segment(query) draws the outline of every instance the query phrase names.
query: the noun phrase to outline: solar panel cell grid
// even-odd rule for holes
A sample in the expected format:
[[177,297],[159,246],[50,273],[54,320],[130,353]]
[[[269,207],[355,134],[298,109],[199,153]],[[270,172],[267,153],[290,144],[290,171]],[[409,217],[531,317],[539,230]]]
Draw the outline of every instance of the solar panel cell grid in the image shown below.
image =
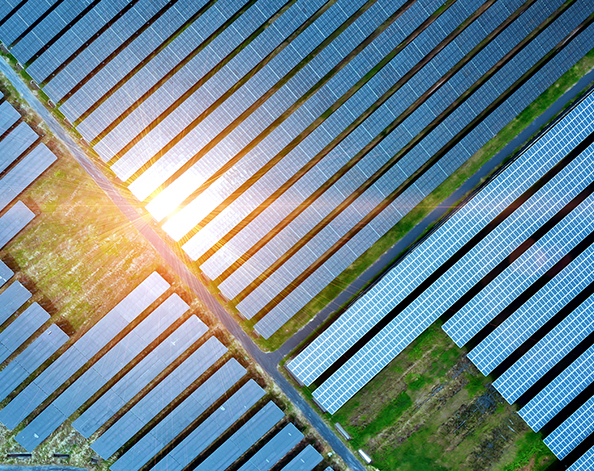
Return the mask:
[[205,471],[222,471],[226,469],[261,438],[285,416],[282,410],[272,402],[269,402],[261,409],[225,442],[195,468],[196,470]]
[[303,450],[284,467],[283,466],[282,471],[310,471],[314,469],[323,459],[321,455],[310,445],[306,445],[308,446]]
[[92,3],[92,0],[82,0],[73,3],[69,2],[62,2],[50,13],[44,16],[40,23],[39,23],[11,49],[11,54],[17,58],[22,64],[26,63],[56,35],[61,32],[66,25],[72,21],[86,8]]
[[[345,139],[342,144],[333,151],[296,184],[296,193],[288,192],[281,196],[274,206],[265,211],[251,224],[260,235],[256,239],[240,233],[218,252],[228,251],[235,255],[233,261],[265,234],[264,230],[270,230],[298,204],[302,202],[320,186],[326,179],[320,180],[315,175],[325,174],[329,176],[334,172],[368,142],[371,137],[379,133],[394,117],[402,112],[418,97],[417,93],[427,89],[429,85],[441,77],[436,68],[430,65],[421,70],[406,86],[401,89],[386,103],[371,116],[371,122],[378,117],[382,117],[382,121],[368,126],[364,123]],[[309,137],[318,141],[314,153],[316,153],[336,135],[327,133],[322,127],[343,115],[344,126],[373,102],[366,86],[362,88],[351,100],[324,122],[323,126],[318,129],[321,140],[316,137],[316,132]],[[288,243],[294,242],[296,236],[288,237],[297,230],[301,233],[321,219],[320,208],[329,207],[321,214],[326,214],[333,206],[346,197],[353,190],[349,190],[333,204],[328,206],[325,198],[306,212],[302,217],[292,223],[291,227],[280,233],[278,239],[287,239]],[[252,280],[251,273],[254,267],[258,265],[257,273],[269,264],[259,263],[257,259],[248,262],[220,286],[231,299]],[[380,148],[385,152],[374,150],[373,170],[377,169],[394,152],[410,139],[409,131],[400,132],[397,128],[382,144]],[[458,44],[466,42],[473,44],[480,42],[481,36],[471,35],[467,37],[463,32],[461,38],[453,44],[451,49],[444,50],[430,64],[443,62],[445,58],[453,54],[452,49],[458,49]],[[391,62],[395,62],[412,54],[411,66],[423,57],[413,43]],[[432,35],[434,45],[451,30],[441,31],[439,18],[434,25],[420,35]],[[285,180],[310,158],[310,152],[302,154],[301,161],[296,162],[286,159],[287,170]],[[402,181],[410,172],[401,172],[402,165],[397,165],[390,177],[391,183]],[[499,47],[483,58],[488,63],[495,63],[504,52]],[[363,97],[361,101],[362,107],[348,112],[349,102],[359,95]],[[254,187],[254,191],[261,191],[267,196],[277,186],[268,184],[271,189],[265,189],[264,177],[262,184]],[[506,35],[507,31],[495,41],[510,49],[513,44]],[[357,170],[353,170],[340,181],[337,186],[351,181],[351,176],[357,175]],[[239,202],[249,208],[253,206],[245,200],[256,195],[251,192]],[[218,272],[228,268],[228,263],[218,263],[214,259],[212,265],[219,266]],[[384,73],[389,77],[390,69],[381,71],[370,82],[369,86]],[[484,21],[484,29],[488,31],[495,27],[497,23],[488,23]],[[369,165],[370,159],[364,159],[357,168]],[[474,82],[474,77],[466,77],[467,86]],[[382,93],[392,84],[395,78],[390,79]],[[529,10],[526,15],[534,15],[535,11]],[[242,274],[246,269],[250,272],[249,276]],[[365,202],[374,200],[366,196]],[[418,160],[415,169],[428,155],[423,160]],[[256,202],[260,202],[260,197],[255,197]],[[371,173],[371,166],[369,168],[365,173]],[[190,250],[192,245],[188,242],[187,246]],[[504,17],[503,11],[499,23]],[[280,164],[279,171],[284,170]],[[481,22],[481,17],[475,21]],[[393,146],[396,141],[399,146]],[[418,113],[413,116],[417,119]],[[428,80],[422,78],[428,76]],[[199,234],[194,238],[200,238]],[[439,30],[434,32],[435,27]],[[362,217],[358,216],[355,221]]]
[[[238,152],[298,100],[307,89],[314,85],[399,7],[402,2],[392,2],[385,10],[378,2],[371,7],[282,87],[275,95],[261,106],[209,152],[208,160],[217,167],[210,166],[209,174],[223,166],[228,160],[230,155],[234,155]],[[219,180],[166,223],[163,227],[174,239],[178,240],[243,183],[266,162],[264,155],[271,157],[317,117],[341,95],[328,83],[307,101],[286,121],[266,138],[266,142],[256,147]],[[367,69],[364,69],[342,81],[343,85],[349,82],[353,83],[363,75]],[[260,155],[259,159],[253,160],[254,155]],[[262,146],[267,146],[265,155]]]
[[16,161],[21,154],[36,141],[39,137],[27,124],[23,122],[13,129],[10,134],[0,141],[0,173],[7,169],[12,164]]
[[[245,374],[245,370],[235,359],[231,359],[220,368],[176,408],[143,437],[130,449],[120,457],[112,467],[113,471],[137,471],[149,461],[157,452],[163,448],[189,425],[225,392]],[[168,463],[174,463],[170,457],[165,460],[164,466]]]
[[256,452],[244,465],[239,468],[239,471],[267,471],[272,468],[275,464],[302,440],[303,434],[291,423],[289,423]]
[[[307,246],[314,246],[319,250],[329,247],[338,240],[368,212],[369,202],[378,201],[374,196],[373,187],[368,190],[351,205],[353,214],[359,213],[359,217],[349,217],[341,214],[332,226],[337,233],[334,237],[328,236],[328,230],[319,233],[297,254],[284,264],[285,270],[291,274],[288,278],[281,272],[276,272],[268,277],[269,282],[261,285],[253,291],[238,305],[238,309],[246,314],[248,318],[256,313],[263,307],[298,275],[302,271],[291,264],[302,264],[307,260],[309,264],[314,262],[316,257],[311,255],[311,249]],[[293,229],[288,235],[286,231],[281,231],[275,238],[286,237],[292,241],[291,245],[296,242],[294,234],[299,234],[299,240],[303,233],[315,225],[320,219],[319,215],[315,213],[313,221],[305,215],[315,210],[319,214],[319,208],[311,204],[299,218],[291,223]],[[505,65],[492,80],[499,79],[504,82],[510,81],[505,88],[512,83],[539,58],[533,51],[526,52],[531,46],[527,46],[517,57],[524,53],[529,54],[530,60],[525,69],[517,67],[516,59],[510,63],[513,68],[507,70]],[[472,115],[461,107],[456,109],[450,117],[440,125],[448,125],[454,133],[459,132],[465,124],[469,122]],[[396,166],[393,171],[389,171],[378,180],[377,186],[388,188],[391,192],[400,182],[400,171]],[[534,44],[540,40],[545,41],[549,44],[554,44],[570,31],[558,27],[544,31],[558,37],[552,39],[544,33],[529,44]],[[423,117],[428,121],[424,123],[419,122],[418,127],[407,125],[407,121],[416,119],[415,114],[406,120],[403,125],[414,135],[427,125],[432,116],[420,110],[416,112],[421,114],[419,121]],[[249,261],[246,265],[251,268],[249,276],[242,282],[246,287],[260,272],[252,266]],[[482,91],[490,93],[490,102],[498,95],[488,83],[478,91],[479,98]],[[576,17],[574,27],[584,18],[583,5],[576,5],[582,7],[581,11],[567,11]],[[350,181],[354,178],[348,174],[342,177]],[[419,161],[418,165],[430,156],[426,154],[426,158]],[[281,255],[275,251],[276,258]],[[275,244],[273,239],[269,244]],[[476,93],[471,100],[476,98]]]
[[55,4],[59,0],[31,0],[26,2],[21,6],[15,2],[10,5],[18,8],[4,23],[0,28],[0,39],[5,45],[10,46],[32,23],[45,14],[45,12]]
[[7,321],[25,302],[31,298],[32,294],[18,281],[15,281],[5,289],[0,295],[0,325]]
[[21,116],[8,101],[4,101],[4,102],[0,104],[0,135],[4,134]]
[[[171,70],[224,23],[235,11],[224,14],[215,3],[202,17],[179,36],[163,51],[130,79],[87,118],[77,129],[90,141],[92,140],[167,73]],[[228,27],[219,37],[218,42],[223,51],[215,51],[211,44],[192,59],[193,64],[185,67],[169,79],[169,84],[159,88],[157,97],[166,97],[171,94],[170,103],[174,102],[189,86],[197,81],[201,74],[192,73],[192,68],[204,72],[209,69],[204,66],[203,61],[209,56],[217,62],[221,59],[228,47],[227,43],[241,42],[251,32],[249,28],[239,33],[234,28]],[[135,118],[125,121],[129,123],[137,120],[142,116],[140,123],[148,124],[156,110],[144,106],[134,112]],[[245,13],[253,22],[250,27],[254,29],[265,19],[258,8],[254,8]],[[132,137],[137,134],[125,124],[123,129],[129,129],[128,136]],[[239,10],[244,2],[236,2],[235,9]],[[236,34],[237,38],[233,39],[232,33]],[[253,11],[258,15],[253,18]]]
[[[301,8],[302,2],[297,2],[278,19],[226,64],[222,69],[184,101],[178,105],[174,111],[150,131],[116,163],[112,167],[117,176],[124,181],[134,174],[152,156],[186,127],[223,93],[234,84],[238,77],[242,77],[301,23],[303,12]],[[277,1],[263,6],[263,12],[256,3],[236,21],[243,24],[238,33],[232,25],[215,38],[212,43],[127,117],[111,132],[96,145],[95,149],[105,160],[109,160],[148,124],[170,106],[191,86],[206,74],[223,58],[239,45],[267,18],[273,13],[274,5],[280,6]],[[185,75],[192,78],[184,80]]]
[[568,469],[568,471],[587,471],[591,469],[594,465],[594,448],[590,448],[589,450],[572,465]]
[[[470,201],[449,218],[428,240],[409,254],[300,354],[288,366],[294,375],[305,384],[309,384],[341,355],[380,319],[389,312],[436,268],[446,260],[468,240],[481,230],[484,226],[534,183],[593,130],[590,120],[594,98],[589,96],[554,127],[523,153]],[[566,135],[568,139],[558,140],[560,134]]]
[[107,0],[99,3],[69,29],[27,68],[27,72],[39,83],[43,82],[54,70],[66,60],[79,48],[95,35],[105,24],[113,19],[131,0]]
[[188,465],[218,437],[255,404],[266,392],[251,379],[244,385],[219,408],[210,415],[167,455],[178,466],[170,467],[168,461],[162,460],[152,469],[162,471],[170,471],[174,469],[181,469]]
[[120,18],[115,21],[104,33],[87,47],[54,77],[50,81],[44,88],[44,92],[56,102],[60,100],[96,67],[142,27],[155,14],[166,4],[168,0],[141,0],[136,4]]
[[[514,94],[521,106],[513,110],[505,103],[490,116],[492,124],[489,129],[482,123],[472,131],[442,159],[441,167],[450,173],[464,163],[467,159],[516,116],[520,111],[531,103],[536,97],[550,86],[556,79],[589,51],[594,43],[594,29],[591,25],[583,32]],[[362,231],[349,240],[344,247],[333,255],[334,260],[345,269],[360,255],[372,245],[390,228],[400,220],[400,213],[406,213],[423,199],[423,194],[415,195],[415,188],[411,187],[373,220],[369,224],[376,232],[378,236],[366,237],[369,233]],[[270,313],[272,328],[267,331],[267,336],[275,331],[332,280],[325,272],[325,267],[323,266],[306,280],[308,295],[299,299],[297,291],[286,296]],[[412,194],[415,198],[411,201],[408,201]]]
[[[40,144],[33,149],[30,153],[21,160],[7,173],[3,177],[0,181],[0,211],[4,208],[42,174],[57,158],[44,144]],[[0,248],[4,245],[0,240]],[[21,208],[19,213],[24,214]],[[13,209],[18,206],[16,204]]]
[[56,326],[53,324],[39,336],[20,354],[3,369],[0,373],[0,401],[4,400],[7,396],[21,384],[24,380],[38,368],[68,340],[68,336]]
[[[0,216],[0,249],[1,249],[20,232],[26,227],[26,225],[34,219],[35,215],[25,204],[18,200],[4,215]],[[4,191],[5,190],[2,186],[2,181],[0,181],[0,190]],[[1,205],[2,194],[0,192],[0,203]]]
[[579,444],[594,431],[594,422],[591,420],[594,413],[594,398],[590,398],[574,413],[549,435],[545,438],[544,442],[559,459],[565,458]]
[[37,303],[33,303],[0,333],[0,363],[4,362],[12,354],[50,318],[49,314],[42,308]]
[[552,381],[519,411],[518,413],[528,424],[534,431],[538,431],[565,406],[594,380],[594,346],[587,350]]
[[[158,413],[187,388],[223,355],[228,349],[214,337],[211,338],[144,397],[117,422],[104,433],[91,447],[106,460],[131,438]],[[135,419],[127,418],[134,415]]]
[[180,0],[135,39],[121,52],[69,98],[67,102],[62,106],[61,111],[72,121],[76,120],[100,98],[160,46],[190,17],[204,6],[206,1]]
[[174,361],[201,336],[207,331],[207,327],[193,315],[179,327],[129,371],[75,421],[73,425],[82,435],[88,438],[113,415],[112,411],[115,412],[139,393],[169,365]]
[[[594,197],[590,196],[564,219],[540,239],[476,296],[464,306],[449,320],[444,325],[444,330],[455,339],[459,346],[464,345],[519,295],[585,238],[591,233],[591,224],[594,214]],[[590,160],[594,154],[594,146],[588,152]],[[560,240],[565,242],[559,245]]]
[[[328,10],[291,42],[290,46],[283,49],[226,101],[224,106],[215,110],[170,149],[146,172],[128,187],[142,201],[192,156],[198,152],[212,139],[259,98],[264,92],[276,83],[276,77],[283,77],[314,48],[320,44],[330,33],[353,13],[364,2],[360,0],[351,4],[347,7],[348,15],[335,3]],[[158,219],[161,219],[192,192],[197,186],[203,183],[213,168],[203,166],[209,163],[203,158],[157,196],[146,208]],[[212,98],[203,104],[207,106],[220,96],[223,90],[211,92]],[[274,69],[275,75],[266,74],[265,69]],[[206,168],[209,173],[203,175],[201,168]],[[208,91],[210,80],[203,90]],[[296,23],[290,25],[294,28],[299,27]],[[319,33],[321,27],[325,34]],[[274,24],[268,28],[275,28]]]

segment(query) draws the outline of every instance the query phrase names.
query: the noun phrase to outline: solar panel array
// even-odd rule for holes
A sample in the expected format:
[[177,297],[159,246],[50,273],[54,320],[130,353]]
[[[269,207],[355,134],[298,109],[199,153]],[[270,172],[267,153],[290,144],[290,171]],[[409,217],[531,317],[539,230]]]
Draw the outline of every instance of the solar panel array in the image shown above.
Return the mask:
[[8,281],[9,281],[14,274],[14,273],[4,262],[0,261],[0,288]]
[[10,8],[3,2],[4,22],[0,27],[0,37],[112,170],[138,198],[246,319],[251,319],[258,334],[268,339],[460,166],[594,46],[590,2],[500,0],[483,4],[469,0],[366,1],[358,0],[276,2],[272,0],[215,2],[180,0],[176,2],[113,0],[79,4],[69,12],[62,2],[50,10],[30,0]]
[[401,259],[397,264],[288,364],[289,371],[303,384],[315,386],[313,398],[325,410],[334,413],[421,333],[439,318],[444,319],[443,329],[459,346],[470,345],[469,357],[483,373],[496,376],[494,386],[508,402],[519,404],[519,414],[534,431],[544,431],[546,444],[561,459],[567,459],[584,440],[593,438],[594,330],[592,285],[594,257],[594,176],[591,171],[594,160],[594,93],[585,96],[484,185],[467,201]]

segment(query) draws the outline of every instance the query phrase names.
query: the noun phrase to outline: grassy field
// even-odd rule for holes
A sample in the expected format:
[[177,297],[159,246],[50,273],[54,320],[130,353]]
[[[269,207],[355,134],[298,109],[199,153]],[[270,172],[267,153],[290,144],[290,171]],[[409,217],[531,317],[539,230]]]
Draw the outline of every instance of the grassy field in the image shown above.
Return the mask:
[[[352,264],[327,286],[274,335],[267,340],[259,338],[255,341],[264,349],[269,350],[277,349],[316,315],[322,309],[342,292],[379,258],[419,223],[435,208],[458,188],[504,147],[527,127],[553,103],[574,85],[587,73],[594,68],[594,50],[592,50],[567,72],[520,114],[429,195]],[[250,329],[252,325],[246,324],[246,328]]]
[[353,438],[348,444],[355,450],[362,449],[373,458],[372,466],[383,471],[440,471],[444,470],[477,471],[536,471],[545,469],[555,459],[537,434],[531,432],[512,407],[491,387],[489,381],[466,358],[462,350],[455,346],[438,325],[433,325],[333,416],[327,416],[333,424],[340,423]]

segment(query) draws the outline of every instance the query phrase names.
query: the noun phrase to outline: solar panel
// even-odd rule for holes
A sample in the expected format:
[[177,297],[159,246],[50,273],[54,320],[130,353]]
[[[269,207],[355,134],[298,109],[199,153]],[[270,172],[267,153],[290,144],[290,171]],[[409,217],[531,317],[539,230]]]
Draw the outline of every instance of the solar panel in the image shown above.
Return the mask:
[[[246,370],[233,358],[227,362],[183,401],[168,415],[120,457],[110,468],[114,471],[139,471],[158,451],[162,449],[178,435],[230,388],[234,384],[244,375]],[[166,462],[174,462],[170,457]]]
[[274,402],[269,402],[261,409],[238,430],[197,466],[195,469],[202,471],[222,471],[226,469],[244,453],[248,450],[284,417],[284,413]]
[[44,50],[42,54],[27,68],[27,73],[39,83],[43,82],[53,72],[82,46],[88,41],[96,35],[103,26],[114,18],[126,5],[130,3],[130,0],[107,0],[96,5],[63,34],[50,46]]
[[11,53],[22,64],[26,63],[53,38],[58,34],[86,8],[92,3],[92,0],[82,0],[73,3],[69,2],[63,2],[58,4],[56,8],[44,16],[39,23],[22,38],[18,42],[15,46],[11,48]]
[[251,457],[244,465],[239,468],[239,471],[268,471],[281,459],[303,439],[303,434],[296,428],[294,424],[289,423]]
[[14,273],[5,263],[0,260],[0,289],[14,274]]
[[307,445],[302,451],[285,466],[282,469],[282,471],[310,471],[314,469],[318,464],[322,462],[323,458],[311,445]]
[[[18,234],[34,219],[35,215],[25,204],[20,201],[18,201],[0,217],[0,249],[1,249]],[[0,181],[0,189],[2,185],[2,181]]]
[[[283,267],[268,276],[267,281],[256,288],[236,306],[248,316],[258,312],[286,287],[327,249],[347,235],[349,229],[353,227],[369,212],[370,202],[380,201],[403,181],[399,167],[393,167],[391,171],[386,172],[379,180],[336,217],[332,224],[328,224],[288,260],[284,262]],[[544,54],[545,49],[558,42],[575,27],[590,13],[583,5],[576,4],[566,12],[574,22],[558,20],[553,27],[544,31],[551,33],[541,35],[520,52],[512,62],[503,67],[484,87],[485,96],[489,90],[489,102],[495,99],[500,91],[491,87],[494,80],[499,84],[510,81],[504,88],[511,84]],[[287,229],[291,228],[291,232],[286,233],[287,240],[278,241],[279,246],[295,245],[318,221],[321,210],[327,213],[330,209],[326,203],[321,209],[318,205],[311,205],[300,215],[298,223],[292,222]],[[402,123],[413,136],[424,128],[433,117],[428,111],[422,107],[414,114]],[[448,119],[452,121],[446,127],[454,133],[461,131],[464,125],[470,121],[472,115],[470,104],[457,108]],[[260,274],[261,265],[256,264],[245,281],[245,287]],[[345,187],[356,188],[361,184],[347,174],[343,177]],[[286,253],[286,249],[272,251],[275,256],[274,260]],[[315,220],[303,221],[309,211],[314,211]],[[482,93],[471,96],[470,102],[478,100]],[[418,149],[419,154],[430,155],[422,148]],[[427,159],[415,160],[415,169],[419,163]],[[285,238],[285,232],[281,232],[276,237]],[[520,60],[527,69],[519,69]],[[414,121],[414,126],[406,123],[410,120]],[[379,190],[386,187],[383,195]],[[448,175],[442,174],[442,181]],[[339,191],[337,186],[335,194]]]
[[[233,7],[227,10],[216,4],[210,7],[208,12],[191,25],[175,39],[159,54],[133,76],[119,89],[89,115],[77,129],[88,141],[92,140],[136,101],[151,89],[164,75],[168,73],[215,31],[246,2],[242,1],[234,3]],[[188,86],[187,81],[195,82],[199,78],[190,73],[185,78],[181,72],[182,78],[179,83],[174,76],[170,80],[178,84],[182,83],[184,88]],[[205,48],[201,54],[213,54],[212,48]],[[160,88],[158,93],[168,94],[167,85],[164,90]],[[146,123],[146,110],[142,115],[142,122]],[[238,31],[232,27],[231,31],[238,35]]]
[[16,440],[26,449],[31,451],[41,444],[54,430],[78,409],[135,357],[151,343],[155,340],[185,312],[190,308],[180,297],[174,294],[166,300],[135,328],[84,373],[16,436]]
[[183,440],[160,461],[152,469],[156,471],[178,471],[188,465],[226,430],[265,395],[265,391],[253,380],[251,379],[243,386],[221,406],[203,421]]
[[37,303],[33,303],[0,333],[0,363],[4,362],[11,355],[50,318],[49,314],[42,308]]
[[592,420],[594,413],[594,398],[590,398],[575,412],[558,427],[545,438],[544,442],[559,459],[565,458],[579,444],[594,431],[594,423]]
[[2,401],[26,379],[30,375],[46,361],[68,340],[68,336],[54,324],[53,324],[39,336],[21,353],[0,372],[0,401]]
[[[374,4],[306,65],[268,100],[262,104],[236,128],[225,136],[202,160],[207,162],[198,173],[213,174],[227,163],[230,155],[235,155],[284,113],[311,87],[317,84],[320,78],[329,72],[371,33],[402,5],[402,0],[384,5]],[[272,156],[298,134],[340,96],[333,82],[327,84],[306,102],[285,122],[277,128],[235,165],[229,174],[218,179],[216,185],[211,186],[172,218],[164,224],[163,229],[176,240],[180,239],[237,189],[268,160],[264,155]],[[360,70],[358,74],[349,73],[343,69],[345,75],[341,80],[354,83],[365,73],[365,69]],[[385,31],[376,41],[385,42],[391,32]],[[365,55],[365,50],[358,54]]]
[[[518,296],[591,233],[591,222],[594,216],[594,196],[590,196],[525,252],[470,301],[465,305],[449,320],[444,325],[444,329],[456,342],[460,346],[465,344],[492,320]],[[558,244],[561,239],[564,244]]]
[[30,0],[21,5],[15,2],[11,3],[12,7],[17,9],[0,27],[0,39],[5,45],[10,46],[31,24],[44,15],[46,11],[52,7],[59,0]]
[[534,431],[538,431],[565,406],[594,380],[594,346],[592,346],[581,355],[565,369],[552,381],[524,406],[520,409],[518,413]]
[[90,73],[99,66],[127,40],[131,37],[151,19],[162,7],[168,3],[166,0],[140,0],[113,23],[94,41],[69,62],[44,88],[44,92],[56,102],[60,101],[64,96]]
[[587,471],[591,469],[594,465],[594,448],[590,448],[585,454],[576,461],[573,465],[568,468],[568,471]]
[[36,147],[21,160],[7,173],[3,177],[0,181],[0,211],[4,208],[42,174],[51,164],[57,160],[56,156],[42,143]]
[[[571,313],[525,354],[510,368],[495,381],[494,385],[510,404],[514,402],[548,371],[552,368],[562,359],[592,331],[592,326],[588,324],[591,318],[588,310],[592,308],[594,298],[589,298]],[[551,314],[545,312],[545,318],[540,322],[544,323]],[[576,296],[573,292],[571,297]]]
[[[97,353],[138,315],[170,286],[156,272],[148,277],[114,308],[85,333],[75,344],[68,349],[47,368],[0,412],[0,421],[8,428],[12,430],[64,382]],[[120,314],[121,309],[127,310]]]
[[[281,77],[285,75],[303,59],[328,36],[355,12],[365,2],[358,0],[339,5],[335,3],[290,43],[292,48],[285,48],[269,61],[264,68],[246,82],[238,92],[226,100],[224,108],[218,107],[178,142],[154,165],[163,168],[158,177],[159,181],[152,182],[154,189],[167,178],[190,156],[198,152],[212,139],[221,132],[260,98],[266,90],[274,86],[277,80],[276,76],[267,74],[267,69],[274,70],[275,74]],[[209,154],[207,154],[175,181],[161,192],[147,204],[146,208],[159,221],[172,211],[201,184],[205,181],[206,177],[217,168],[209,159]],[[133,186],[141,179],[129,187],[134,192]]]
[[73,123],[98,100],[137,66],[141,63],[154,51],[166,42],[185,22],[188,18],[193,16],[204,5],[206,1],[186,0],[179,0],[114,58],[72,95],[60,109]]
[[4,101],[4,102],[0,104],[0,135],[4,134],[5,132],[21,118],[21,116],[8,101]]
[[19,281],[15,281],[5,289],[0,295],[0,325],[7,321],[21,306],[33,296]]
[[338,358],[436,269],[551,168],[594,129],[591,124],[594,97],[589,96],[508,166],[466,204],[457,211],[424,242],[407,255],[389,272],[357,301],[336,321],[289,363],[288,368],[302,383],[309,385]]
[[226,352],[227,348],[215,337],[211,337],[175,370],[145,396],[120,419],[98,438],[92,447],[100,456],[106,459],[112,455],[130,439],[158,413],[194,382]]
[[77,430],[86,438],[90,437],[97,430],[122,407],[131,400],[156,378],[164,369],[172,363],[198,339],[207,331],[207,327],[196,316],[192,316],[187,320],[146,356],[103,395],[77,419],[73,423],[73,427]]
[[29,147],[36,141],[39,137],[26,123],[22,122],[7,135],[0,143],[0,173],[4,171]]

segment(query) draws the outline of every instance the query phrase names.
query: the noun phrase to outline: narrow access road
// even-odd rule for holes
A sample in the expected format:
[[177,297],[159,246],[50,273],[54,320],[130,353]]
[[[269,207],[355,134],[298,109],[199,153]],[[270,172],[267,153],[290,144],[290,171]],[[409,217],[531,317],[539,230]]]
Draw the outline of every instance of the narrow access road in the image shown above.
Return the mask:
[[5,60],[0,60],[0,70],[23,97],[32,109],[36,111],[46,123],[55,136],[63,142],[78,162],[129,220],[149,242],[187,285],[239,341],[256,362],[271,376],[283,392],[324,439],[352,470],[365,471],[364,467],[353,454],[324,422],[318,414],[303,398],[278,370],[278,364],[281,358],[277,352],[271,355],[261,351],[244,331],[184,263],[143,218],[139,210],[130,204],[120,192],[88,157],[70,135],[38,99]]

